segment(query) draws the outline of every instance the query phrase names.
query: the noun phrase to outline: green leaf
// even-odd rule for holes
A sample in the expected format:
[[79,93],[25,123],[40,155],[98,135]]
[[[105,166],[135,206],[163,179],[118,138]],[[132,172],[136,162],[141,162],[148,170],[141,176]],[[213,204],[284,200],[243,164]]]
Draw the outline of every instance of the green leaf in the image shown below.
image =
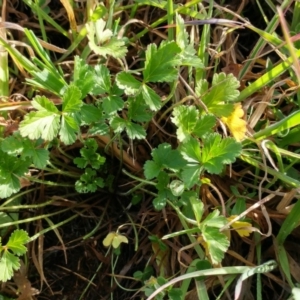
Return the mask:
[[111,118],[110,123],[110,124],[112,128],[116,133],[120,133],[126,128],[127,122],[127,121],[122,118],[121,118],[117,116],[118,117],[115,117]]
[[9,155],[1,150],[0,151],[0,198],[5,198],[10,196],[20,190],[21,187],[19,178],[23,176],[27,172],[31,163],[30,159],[25,161],[20,158]]
[[152,111],[156,111],[160,109],[162,105],[161,99],[159,95],[152,89],[146,85],[143,85],[142,88],[142,95],[145,102],[149,107]]
[[160,45],[158,50],[156,44],[151,44],[147,47],[146,54],[145,68],[143,72],[144,79],[144,83],[151,82],[170,82],[176,80],[178,75],[178,71],[176,67],[180,64],[180,60],[178,56],[181,50],[178,46],[174,41],[170,42],[163,41]]
[[69,145],[75,142],[77,137],[76,138],[76,134],[79,130],[79,127],[77,123],[73,117],[68,115],[64,115],[62,118],[61,127],[59,133],[61,140],[65,145]]
[[194,45],[188,45],[182,53],[180,54],[181,64],[183,66],[193,67],[198,69],[200,68],[204,68],[203,62],[202,61],[196,54],[196,52],[193,46]]
[[300,201],[298,200],[294,205],[292,209],[285,219],[283,223],[280,227],[279,233],[278,234],[276,238],[279,245],[279,246],[283,245],[283,244],[286,239],[291,233],[292,231],[300,225],[299,221]]
[[144,165],[144,172],[146,179],[150,180],[157,177],[162,168],[162,166],[151,160],[148,160]]
[[201,60],[196,54],[196,50],[195,50],[193,45],[189,43],[189,36],[186,30],[186,26],[184,21],[182,17],[178,14],[176,14],[176,40],[177,44],[181,49],[180,57],[181,59],[181,65],[194,67],[197,68],[203,68],[204,66]]
[[58,133],[60,120],[60,116],[52,112],[46,111],[38,111],[36,112],[31,112],[25,116],[24,120],[20,123],[20,127],[19,127],[21,135],[25,137],[27,136],[31,139],[37,139],[41,138],[48,141],[52,141],[56,137]]
[[189,35],[186,30],[186,26],[183,18],[177,12],[176,14],[176,41],[178,46],[183,50],[189,45]]
[[32,102],[33,107],[39,110],[35,112],[31,112],[25,116],[24,120],[20,124],[20,132],[23,137],[27,136],[31,139],[37,139],[41,138],[45,140],[51,141],[56,137],[59,129],[60,113],[54,104],[50,100],[43,96],[44,97],[37,96]]
[[116,78],[116,82],[119,88],[123,89],[127,95],[133,95],[138,93],[142,85],[140,81],[136,80],[130,73],[125,72],[121,72],[117,74]]
[[212,133],[212,130],[216,123],[214,115],[204,115],[199,118],[199,113],[197,109],[193,106],[179,106],[174,108],[172,115],[175,116],[171,118],[172,121],[178,128],[176,132],[178,138],[180,142],[186,139],[189,139],[191,135],[195,135],[201,137],[209,133]]
[[32,159],[34,166],[42,170],[46,165],[49,158],[49,153],[47,149],[39,148],[42,144],[41,140],[33,141],[27,138],[22,137],[17,131],[12,135],[2,141],[1,146],[2,150],[8,154],[15,156],[20,155],[21,159],[24,160]]
[[194,186],[195,185],[201,185],[200,176],[203,169],[199,164],[197,164],[189,163],[186,167],[185,166],[180,174],[180,177],[183,181],[186,187],[186,188],[190,188]]
[[242,149],[241,144],[237,142],[232,138],[223,138],[219,134],[215,133],[216,134],[211,134],[206,137],[203,142],[203,145],[201,162],[203,166],[209,173],[213,174],[217,174],[221,173],[223,168],[225,164],[233,163],[236,159],[236,157],[240,155]]
[[213,264],[217,264],[221,262],[224,257],[224,253],[227,251],[230,244],[226,235],[220,232],[218,228],[210,227],[205,227],[205,228],[202,232],[203,240],[207,243],[207,247],[210,255],[211,260]]
[[201,224],[201,228],[203,229],[203,227],[207,226],[211,227],[220,228],[226,225],[228,221],[227,220],[224,216],[220,215],[222,216],[218,215],[220,214],[219,210],[216,209],[205,218]]
[[110,131],[110,130],[109,126],[106,123],[102,122],[98,122],[100,123],[93,124],[93,126],[89,129],[88,134],[93,135],[97,134],[100,135],[108,135]]
[[146,131],[141,125],[130,122],[127,122],[126,127],[126,132],[129,138],[132,139],[142,139],[146,138]]
[[117,58],[121,58],[125,56],[127,52],[127,49],[125,45],[125,39],[121,39],[114,37],[112,31],[108,29],[104,29],[106,24],[105,20],[99,19],[95,22],[92,21],[86,24],[87,32],[88,32],[87,36],[89,41],[89,47],[97,54],[105,57],[105,58],[109,55]]
[[210,112],[215,114],[219,117],[228,117],[232,112],[234,107],[231,103],[235,101],[238,97],[240,93],[238,89],[240,84],[236,77],[232,74],[227,75],[224,73],[217,74],[215,73],[213,77],[212,86],[208,91],[208,84],[206,80],[200,80],[197,84],[196,89],[196,93],[201,99],[207,107]]
[[38,148],[42,146],[42,140],[33,141],[26,138],[22,138],[24,147],[21,156],[24,160],[25,159],[31,158],[33,163],[35,167],[41,169],[45,168],[48,162],[49,158],[49,153],[48,149]]
[[100,65],[96,65],[94,69],[95,73],[95,78],[96,76],[94,88],[92,92],[92,94],[97,95],[108,93],[110,92],[111,88],[110,73],[107,67],[103,65],[99,64]]
[[114,117],[113,119],[112,117],[110,124],[112,128],[113,128],[115,132],[120,133],[124,130],[125,130],[127,134],[130,139],[136,139],[134,138],[141,139],[142,139],[146,137],[146,132],[144,128],[141,125],[133,123],[129,121],[123,119],[119,117]]
[[147,122],[151,120],[153,116],[153,114],[145,103],[143,99],[142,94],[140,94],[134,98],[129,98],[127,102],[128,104],[128,118],[138,122]]
[[[6,246],[2,247],[0,242],[0,248],[1,252],[3,251],[2,255],[0,259],[0,281],[6,282],[8,280],[13,276],[13,271],[20,269],[20,264],[19,259],[16,255],[20,256],[26,253],[27,249],[23,244],[27,243],[29,240],[28,233],[23,230],[15,230],[11,235]],[[9,250],[11,250],[14,254],[10,253]]]
[[159,211],[163,209],[166,205],[167,198],[162,194],[158,194],[158,196],[157,197],[153,199],[153,205],[155,209]]
[[200,145],[197,139],[194,138],[190,138],[186,143],[182,143],[179,148],[180,152],[185,160],[194,165],[200,163],[202,158],[201,157],[201,150]]
[[[170,145],[166,143],[165,143],[158,145],[158,148],[153,150],[152,153],[153,161],[151,162],[147,161],[145,165],[144,166],[144,172],[147,179],[151,179],[157,176],[158,174],[157,171],[166,168],[171,170],[174,171],[178,170],[183,167],[186,163],[182,157],[178,150],[172,150]],[[156,176],[152,177],[155,174],[157,174]]]
[[27,248],[23,245],[25,244],[29,241],[29,237],[26,231],[22,230],[15,230],[11,235],[8,242],[6,246],[12,251],[14,252],[14,254],[19,256],[25,254],[27,250]]
[[185,187],[183,182],[179,180],[173,180],[170,184],[170,190],[174,196],[178,197],[181,196],[184,191]]
[[87,62],[79,57],[80,56],[75,56],[74,61],[73,86],[74,85],[79,88],[79,89],[81,93],[81,99],[85,98],[87,94],[91,93],[94,88],[95,84],[97,78],[96,78],[94,70],[92,66],[89,66]]
[[47,98],[44,96],[36,96],[31,102],[32,106],[37,110],[42,111],[52,112],[55,113],[59,113],[59,111],[56,106],[55,106],[53,102],[52,102]]
[[1,258],[0,259],[0,271],[1,269],[0,276],[0,281],[5,282],[6,282],[12,278],[14,270],[18,270],[20,267],[20,265],[19,258],[7,251],[4,251],[4,252]]
[[82,125],[88,125],[94,122],[97,122],[103,120],[104,123],[104,119],[102,109],[98,108],[91,104],[87,104],[83,103],[83,104],[81,107],[80,113],[80,117]]
[[197,223],[200,225],[203,213],[204,213],[204,206],[203,202],[199,199],[195,197],[190,197],[189,201],[190,201],[191,206],[195,216]]
[[62,111],[65,113],[74,113],[80,111],[81,106],[82,106],[81,96],[81,92],[79,88],[78,87],[74,85],[70,85],[66,90],[63,96],[63,98]]
[[35,167],[39,169],[44,169],[46,166],[48,162],[49,158],[49,151],[45,149],[38,149],[35,148],[31,149],[24,149],[24,151],[22,154],[23,156],[27,156],[33,159],[32,160],[32,161]]
[[95,139],[86,139],[85,143],[83,148],[81,148],[80,153],[82,157],[78,157],[74,159],[74,163],[80,168],[85,168],[88,166],[90,166],[95,169],[99,169],[105,162],[106,161],[105,157],[102,157],[98,152],[97,154],[98,146],[98,145]]
[[62,76],[57,72],[51,72],[45,68],[43,71],[32,71],[31,73],[33,77],[33,79],[27,79],[26,77],[26,82],[41,89],[47,90],[57,95],[63,95],[67,84]]
[[107,115],[117,112],[117,111],[122,109],[124,106],[124,102],[122,98],[118,96],[110,96],[103,98],[103,102],[102,106],[104,110]]
[[182,292],[180,288],[173,288],[169,291],[168,292],[168,296],[170,300],[181,300],[183,295],[182,296]]
[[2,139],[1,146],[2,151],[10,155],[14,156],[18,155],[23,151],[24,147],[21,138],[17,138],[15,134],[13,135],[8,137],[3,140]]
[[96,191],[99,187],[102,188],[104,187],[104,182],[102,178],[97,176],[97,175],[96,171],[91,169],[92,168],[87,168],[85,171],[85,173],[81,175],[80,179],[76,181],[75,186],[76,191],[80,193],[96,192]]

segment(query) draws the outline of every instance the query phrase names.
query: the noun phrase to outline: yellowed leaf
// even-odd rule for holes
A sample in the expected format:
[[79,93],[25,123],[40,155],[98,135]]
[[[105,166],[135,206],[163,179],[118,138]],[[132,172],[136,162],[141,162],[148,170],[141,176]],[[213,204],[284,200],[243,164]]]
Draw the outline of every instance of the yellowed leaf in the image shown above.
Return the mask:
[[209,257],[210,257],[209,254],[210,254],[209,249],[207,244],[204,240],[202,236],[198,236],[197,241],[201,244],[205,251],[206,256]]
[[221,119],[226,125],[229,129],[234,138],[238,141],[242,141],[245,137],[246,131],[246,122],[243,118],[244,114],[244,112],[242,108],[241,103],[236,103],[234,106],[234,110],[230,116],[228,117],[222,117]]
[[119,234],[113,231],[109,233],[108,234],[103,241],[103,245],[106,247],[108,247],[112,245],[114,249],[118,248],[121,243],[128,243],[128,240],[126,236]]
[[[251,227],[252,225],[251,223],[242,221],[237,221],[230,225],[241,237],[247,236],[245,237],[249,236],[252,231],[248,229],[247,228],[247,227]],[[235,218],[237,216],[235,215],[228,217],[227,219],[229,222]]]

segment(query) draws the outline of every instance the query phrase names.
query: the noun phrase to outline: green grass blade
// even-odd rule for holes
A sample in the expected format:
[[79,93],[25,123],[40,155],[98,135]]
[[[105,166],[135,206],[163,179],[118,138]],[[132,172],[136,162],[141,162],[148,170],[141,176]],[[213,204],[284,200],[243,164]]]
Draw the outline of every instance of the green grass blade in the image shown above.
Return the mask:
[[286,117],[282,120],[254,134],[253,137],[257,141],[268,138],[273,135],[280,132],[291,128],[300,124],[300,111],[296,111],[290,115]]
[[[9,96],[9,80],[8,61],[8,54],[5,48],[6,47],[0,46],[0,98],[5,97],[5,98]],[[0,31],[0,37],[4,40],[6,40],[6,30],[5,28],[1,28]],[[1,16],[0,18],[0,22],[2,20]]]
[[291,211],[287,216],[287,217],[281,226],[278,234],[276,238],[277,241],[279,245],[283,245],[283,244],[285,240],[291,233],[294,229],[300,225],[300,201],[298,200],[295,204]]
[[56,29],[63,35],[67,37],[69,37],[68,32],[64,29],[57,23],[48,15],[37,5],[30,0],[24,0],[23,2],[31,8],[31,9],[35,14],[40,16],[40,18],[42,18]]

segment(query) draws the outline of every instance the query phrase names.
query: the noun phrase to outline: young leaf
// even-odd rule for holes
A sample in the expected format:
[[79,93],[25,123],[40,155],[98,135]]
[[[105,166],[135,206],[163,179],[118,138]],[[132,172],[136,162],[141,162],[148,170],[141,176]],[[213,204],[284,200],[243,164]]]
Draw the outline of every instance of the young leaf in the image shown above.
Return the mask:
[[203,166],[209,173],[213,174],[217,174],[221,173],[224,165],[227,164],[233,163],[238,155],[240,155],[241,151],[241,144],[237,142],[231,138],[224,138],[222,139],[220,135],[216,133],[217,134],[211,134],[206,137],[203,142],[203,145],[201,162]]
[[96,192],[95,191],[99,188],[97,187],[103,188],[104,186],[104,182],[102,178],[97,176],[97,175],[96,171],[90,168],[86,168],[85,173],[81,175],[80,179],[76,181],[75,186],[76,191],[80,193]]
[[93,139],[87,139],[85,142],[84,147],[80,149],[80,153],[82,157],[78,157],[74,159],[74,163],[80,168],[85,168],[88,166],[90,166],[95,169],[100,169],[100,167],[104,164],[106,160],[104,156],[103,158],[97,151],[98,147],[97,142]]
[[21,155],[22,158],[31,158],[32,160],[33,165],[37,168],[41,169],[45,168],[48,162],[49,158],[49,152],[48,150],[43,148],[39,148],[41,144],[41,140],[33,141],[30,140],[26,138],[22,138],[24,147],[22,152]]
[[201,174],[203,169],[199,164],[190,163],[186,166],[185,166],[180,174],[180,177],[184,183],[186,187],[186,188],[190,188],[194,186],[195,185],[199,185],[201,184],[200,177]]
[[179,71],[175,68],[180,64],[178,54],[182,51],[174,41],[170,42],[163,41],[160,45],[158,50],[156,44],[151,44],[147,47],[146,54],[145,68],[143,72],[144,79],[144,83],[151,82],[170,82],[176,80]]
[[197,139],[191,138],[186,142],[181,144],[179,148],[180,152],[185,160],[188,162],[183,168],[182,173],[181,171],[180,177],[183,181],[187,188],[191,188],[193,185],[200,184],[200,176],[203,171],[203,166],[200,164],[201,160],[201,150],[200,145]]

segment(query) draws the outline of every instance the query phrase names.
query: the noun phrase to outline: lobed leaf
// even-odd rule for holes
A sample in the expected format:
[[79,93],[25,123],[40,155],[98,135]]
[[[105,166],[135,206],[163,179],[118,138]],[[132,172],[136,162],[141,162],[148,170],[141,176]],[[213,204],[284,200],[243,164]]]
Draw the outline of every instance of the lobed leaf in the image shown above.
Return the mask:
[[27,232],[23,230],[15,230],[11,235],[6,246],[16,255],[20,256],[26,253],[27,249],[24,245],[25,244],[29,241],[29,237]]
[[222,138],[218,133],[208,135],[204,140],[204,143],[202,151],[201,163],[202,163],[204,168],[211,174],[217,174],[221,173],[223,168],[225,164],[233,163],[236,159],[236,157],[240,155],[242,149],[241,144],[237,142],[232,138]]
[[144,83],[151,82],[170,82],[176,80],[178,75],[178,71],[176,67],[180,65],[180,60],[178,55],[181,51],[180,47],[173,41],[169,42],[163,41],[160,45],[158,50],[156,44],[151,44],[147,47],[146,54],[145,68],[143,72],[144,79]]
[[225,234],[221,233],[218,228],[212,227],[204,227],[206,228],[202,231],[202,235],[205,242],[206,243],[208,252],[211,259],[212,263],[216,265],[222,261],[224,257],[224,253],[227,251],[230,244],[228,239]]

